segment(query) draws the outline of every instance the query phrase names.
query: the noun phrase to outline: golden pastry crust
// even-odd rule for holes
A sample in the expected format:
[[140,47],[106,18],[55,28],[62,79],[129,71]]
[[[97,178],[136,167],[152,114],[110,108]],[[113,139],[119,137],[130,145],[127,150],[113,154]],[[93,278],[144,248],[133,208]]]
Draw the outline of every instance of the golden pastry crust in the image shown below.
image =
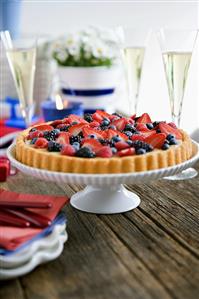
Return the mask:
[[190,138],[187,133],[181,130],[182,136],[182,140],[180,144],[171,146],[167,151],[159,150],[155,150],[146,154],[122,157],[102,158],[84,158],[65,156],[55,152],[49,152],[45,149],[41,149],[35,148],[31,145],[25,142],[29,129],[19,134],[16,143],[16,159],[26,165],[37,168],[60,172],[71,173],[91,173],[95,174],[97,173],[101,174],[106,173],[125,173],[145,171],[168,167],[181,163],[191,158],[194,153],[194,149]]

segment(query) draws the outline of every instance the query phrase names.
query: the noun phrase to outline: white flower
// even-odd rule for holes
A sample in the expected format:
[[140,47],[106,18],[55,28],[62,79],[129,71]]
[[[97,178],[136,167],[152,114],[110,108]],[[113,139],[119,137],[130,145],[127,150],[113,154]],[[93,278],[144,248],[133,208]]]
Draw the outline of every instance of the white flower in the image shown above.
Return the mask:
[[68,53],[62,49],[61,49],[57,51],[56,52],[56,57],[57,57],[59,61],[64,62],[68,57]]

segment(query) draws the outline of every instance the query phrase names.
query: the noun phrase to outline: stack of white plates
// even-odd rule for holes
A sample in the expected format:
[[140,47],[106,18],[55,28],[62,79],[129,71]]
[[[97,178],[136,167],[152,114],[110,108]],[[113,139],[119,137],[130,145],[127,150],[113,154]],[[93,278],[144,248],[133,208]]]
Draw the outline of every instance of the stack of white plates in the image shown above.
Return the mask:
[[13,251],[0,250],[0,280],[10,279],[24,275],[32,271],[37,265],[56,259],[62,252],[64,247],[64,243],[67,241],[68,237],[66,230],[66,218],[62,215],[56,218],[52,225],[45,229],[39,234],[35,237],[19,248]]

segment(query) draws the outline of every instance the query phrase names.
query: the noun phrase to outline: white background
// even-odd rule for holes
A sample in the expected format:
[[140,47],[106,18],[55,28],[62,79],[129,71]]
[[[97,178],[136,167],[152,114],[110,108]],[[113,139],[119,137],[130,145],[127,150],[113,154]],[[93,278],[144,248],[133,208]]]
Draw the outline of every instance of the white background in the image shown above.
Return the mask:
[[[162,27],[189,28],[199,28],[199,3],[196,1],[161,1],[80,1],[38,1],[23,1],[21,26],[24,33],[45,33],[53,35],[59,35],[74,29],[84,27],[90,24],[106,26],[126,25],[139,28],[140,27],[152,28],[154,31]],[[143,71],[143,75],[140,94],[139,112],[149,112],[156,120],[161,119],[170,120],[170,113],[168,95],[159,46],[154,33],[150,38],[146,53]],[[199,128],[199,80],[197,63],[199,58],[196,54],[199,50],[199,41],[193,55],[185,94],[181,126],[191,133]],[[119,101],[119,106],[128,108],[127,102],[123,95]]]

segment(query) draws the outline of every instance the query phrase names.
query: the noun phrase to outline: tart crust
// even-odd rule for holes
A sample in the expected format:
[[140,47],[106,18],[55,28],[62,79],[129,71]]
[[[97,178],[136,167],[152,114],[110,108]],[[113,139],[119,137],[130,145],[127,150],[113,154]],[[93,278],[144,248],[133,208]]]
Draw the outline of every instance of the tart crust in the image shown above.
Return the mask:
[[146,171],[172,166],[183,162],[191,158],[195,151],[190,138],[187,133],[181,130],[182,136],[182,140],[180,144],[171,146],[168,150],[155,150],[146,154],[122,157],[102,158],[83,158],[60,155],[60,153],[54,152],[49,152],[45,149],[36,149],[25,141],[29,131],[28,129],[19,134],[16,143],[16,159],[22,163],[29,166],[41,169],[44,169],[52,171],[70,173],[94,173],[92,174],[101,173],[122,173]]

